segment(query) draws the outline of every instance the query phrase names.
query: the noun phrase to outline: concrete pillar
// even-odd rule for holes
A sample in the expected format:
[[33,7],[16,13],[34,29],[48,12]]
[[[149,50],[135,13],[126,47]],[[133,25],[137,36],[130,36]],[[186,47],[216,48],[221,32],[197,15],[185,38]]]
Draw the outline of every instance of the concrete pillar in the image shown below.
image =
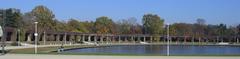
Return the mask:
[[191,41],[192,39],[192,44],[194,44],[194,37],[192,37],[192,38]]
[[28,34],[27,37],[27,42],[31,42],[32,36],[32,34]]
[[66,43],[67,39],[67,34],[65,33],[63,38],[64,44],[67,44],[67,41]]
[[118,43],[121,43],[121,36],[118,36]]
[[91,35],[88,35],[88,42],[91,42]]
[[97,37],[98,36],[94,35],[94,42],[97,42]]
[[206,43],[210,42],[209,41],[209,39],[206,39]]
[[187,39],[185,35],[184,37],[184,43],[186,43],[186,39]]
[[131,42],[134,43],[135,43],[135,40],[133,36],[129,36],[131,37]]
[[143,41],[146,42],[146,38],[147,37],[143,36]]
[[80,35],[76,35],[76,41],[79,42],[80,42],[80,37],[81,39]]
[[239,39],[237,37],[237,43],[239,43]]
[[173,37],[169,36],[170,43],[172,43],[172,38]]
[[110,42],[109,37],[107,34],[106,38],[106,42],[109,43]]
[[43,45],[46,45],[46,34],[44,30],[43,35]]
[[74,40],[74,35],[71,35],[70,33],[69,37],[70,35],[69,39],[69,43],[70,45],[73,44]]
[[58,34],[56,34],[56,41],[59,42],[60,42],[60,35]]
[[137,41],[140,42],[141,42],[141,37],[137,36]]
[[11,32],[13,33],[9,36],[11,37],[10,41],[13,42],[17,42],[16,38],[17,40],[17,36],[16,32]]
[[198,39],[200,45],[201,40],[200,36]]
[[115,36],[112,36],[111,39],[114,44],[116,41]]
[[153,43],[153,38],[154,37],[150,36],[150,43]]
[[125,35],[124,39],[125,37],[124,42],[127,42],[127,37]]
[[101,43],[103,43],[103,36],[101,34],[100,39]]
[[159,43],[161,39],[161,37],[159,36],[157,36],[158,40],[157,42]]
[[82,35],[82,41],[85,42],[85,35]]

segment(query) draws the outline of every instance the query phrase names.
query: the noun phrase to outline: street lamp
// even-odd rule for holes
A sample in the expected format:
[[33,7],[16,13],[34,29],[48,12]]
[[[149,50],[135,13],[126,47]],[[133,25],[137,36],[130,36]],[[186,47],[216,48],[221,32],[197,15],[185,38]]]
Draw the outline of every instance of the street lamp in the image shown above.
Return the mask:
[[20,29],[17,30],[18,36],[18,46],[20,46]]
[[171,55],[170,54],[170,50],[168,49],[170,49],[170,45],[168,44],[170,44],[169,39],[170,41],[169,33],[169,29],[170,25],[169,24],[165,25],[167,26],[167,56]]
[[38,35],[37,30],[37,26],[38,22],[36,22],[38,21],[34,22],[35,26],[35,34],[34,32],[35,39],[35,50],[34,51],[36,55],[37,53],[37,37]]

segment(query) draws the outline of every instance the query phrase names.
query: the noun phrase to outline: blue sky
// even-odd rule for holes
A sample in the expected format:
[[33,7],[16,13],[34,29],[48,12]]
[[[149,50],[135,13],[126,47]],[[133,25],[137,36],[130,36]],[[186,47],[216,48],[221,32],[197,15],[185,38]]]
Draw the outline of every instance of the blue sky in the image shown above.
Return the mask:
[[119,20],[128,18],[133,17],[137,18],[137,22],[141,24],[141,19],[144,14],[151,13],[159,15],[161,18],[165,19],[165,23],[173,23],[180,22],[191,23],[195,23],[197,18],[202,18],[206,20],[207,24],[215,24],[224,23],[228,25],[233,25],[240,24],[240,0],[2,0],[0,4],[0,8],[16,8],[21,9],[22,12],[27,12],[31,11],[34,7],[38,5],[42,5],[46,6],[53,11],[56,16],[57,19],[62,20],[67,20],[71,18],[75,18],[80,20],[81,21],[95,21],[96,18],[102,16],[108,16],[114,20],[115,21],[119,21]]

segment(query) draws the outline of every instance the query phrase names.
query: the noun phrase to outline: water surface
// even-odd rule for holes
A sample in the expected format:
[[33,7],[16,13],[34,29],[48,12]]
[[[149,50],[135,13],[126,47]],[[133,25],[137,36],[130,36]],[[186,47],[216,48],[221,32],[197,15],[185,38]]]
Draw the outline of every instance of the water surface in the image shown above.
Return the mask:
[[[87,48],[83,48],[75,49],[64,51],[66,53],[103,53],[120,54],[153,54],[166,55],[167,53],[167,46],[165,45],[120,45],[118,46],[109,46],[103,47]],[[240,46],[218,46],[220,45],[215,46],[207,45],[171,45],[170,48],[170,54],[173,55],[240,55]]]

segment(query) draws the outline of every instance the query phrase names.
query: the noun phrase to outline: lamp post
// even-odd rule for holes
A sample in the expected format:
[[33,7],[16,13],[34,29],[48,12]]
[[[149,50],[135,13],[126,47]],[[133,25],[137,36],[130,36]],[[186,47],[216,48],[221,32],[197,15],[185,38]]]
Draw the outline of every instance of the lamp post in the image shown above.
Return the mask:
[[20,29],[17,30],[18,36],[18,46],[20,46]]
[[168,49],[170,49],[170,45],[168,44],[170,44],[169,39],[170,41],[169,34],[169,26],[171,25],[167,24],[166,27],[167,25],[167,56],[171,55],[170,54],[170,50]]
[[38,21],[34,22],[35,26],[35,34],[34,32],[35,39],[35,50],[34,51],[36,55],[37,53],[37,37],[38,35],[37,30],[37,26],[38,22],[36,22]]

